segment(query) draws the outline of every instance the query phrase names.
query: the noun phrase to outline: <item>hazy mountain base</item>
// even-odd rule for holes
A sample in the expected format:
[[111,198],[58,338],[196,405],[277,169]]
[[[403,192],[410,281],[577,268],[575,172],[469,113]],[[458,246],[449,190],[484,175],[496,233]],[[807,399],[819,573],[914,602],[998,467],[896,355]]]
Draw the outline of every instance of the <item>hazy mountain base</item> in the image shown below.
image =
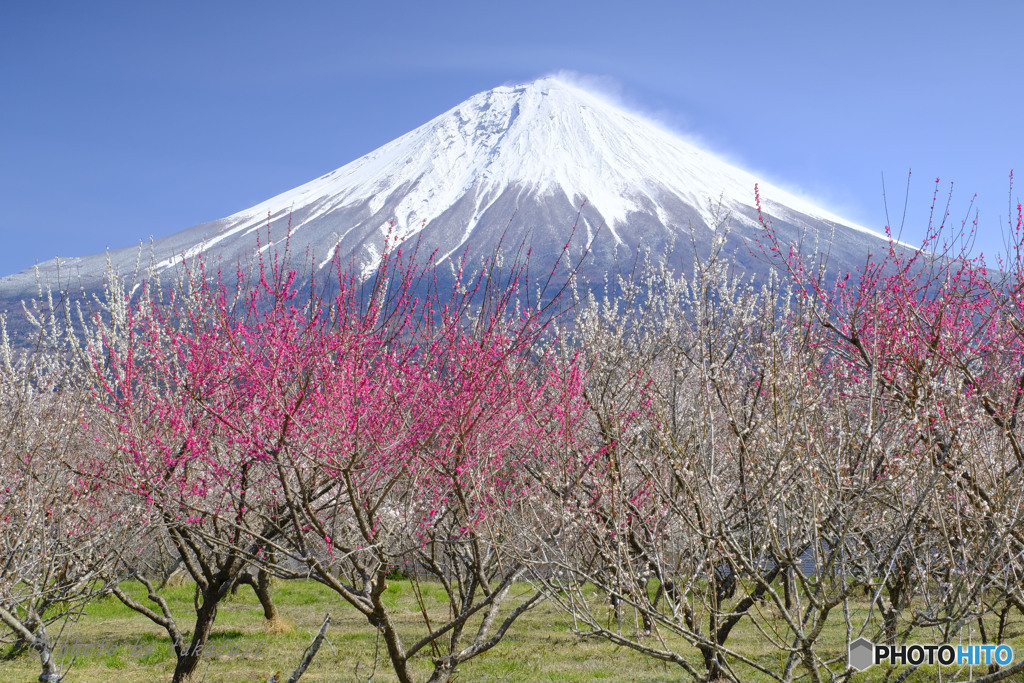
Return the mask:
[[[420,237],[396,246],[406,259],[449,265],[439,269],[437,287],[452,287],[455,268],[464,257],[471,267],[498,253],[504,263],[530,261],[531,290],[542,299],[551,299],[574,271],[578,290],[614,295],[620,276],[629,276],[645,261],[664,264],[675,272],[691,276],[695,263],[707,259],[716,240],[724,240],[721,254],[730,260],[735,276],[761,284],[776,265],[758,242],[761,230],[755,210],[742,210],[735,214],[711,205],[711,214],[718,225],[709,226],[690,208],[681,204],[676,208],[689,219],[685,226],[667,227],[649,212],[630,215],[630,230],[614,232],[604,225],[600,216],[584,205],[577,216],[545,212],[528,220],[511,205],[493,204],[488,228],[479,227],[474,242],[446,255],[428,246],[448,242],[452,236],[426,231]],[[100,310],[109,279],[116,276],[127,293],[136,293],[143,282],[169,287],[179,279],[183,262],[198,263],[196,256],[186,260],[188,245],[215,236],[227,219],[202,225],[153,243],[88,257],[50,261],[16,275],[0,278],[0,314],[4,315],[13,346],[28,349],[38,337],[26,311],[46,312],[51,292],[54,307],[70,309],[74,319],[79,308],[91,315]],[[369,282],[372,272],[351,254],[346,260],[338,254],[326,265],[312,256],[310,243],[289,233],[288,222],[276,220],[251,235],[247,250],[218,252],[204,264],[209,277],[222,277],[232,287],[237,272],[257,273],[261,258],[266,265],[282,258],[300,274],[299,281],[309,282],[311,272],[318,287],[328,287],[339,271],[360,273]],[[789,220],[767,217],[782,243],[791,245],[830,280],[862,267],[869,257],[889,248],[873,234],[845,229],[802,215]],[[465,218],[457,205],[439,223],[438,231],[450,231]],[[562,232],[535,227],[556,223],[566,226]],[[254,253],[257,244],[270,245],[263,253]],[[572,205],[563,196],[562,207]],[[173,248],[182,249],[175,258]],[[166,266],[169,259],[179,265]]]

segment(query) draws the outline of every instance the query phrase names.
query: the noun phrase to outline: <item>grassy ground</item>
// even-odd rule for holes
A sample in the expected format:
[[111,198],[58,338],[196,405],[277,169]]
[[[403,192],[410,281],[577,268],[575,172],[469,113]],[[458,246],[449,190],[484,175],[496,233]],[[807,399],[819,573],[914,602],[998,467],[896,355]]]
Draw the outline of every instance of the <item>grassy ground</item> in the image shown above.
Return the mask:
[[[363,617],[316,583],[278,582],[273,592],[284,618],[284,628],[267,628],[253,593],[245,587],[221,607],[211,642],[196,679],[207,682],[266,681],[276,670],[293,671],[328,611],[333,615],[327,641],[302,680],[311,682],[350,681],[394,681],[382,642],[375,670],[376,638]],[[572,633],[562,615],[546,602],[520,618],[506,638],[493,649],[460,667],[457,681],[666,681],[686,679],[678,667],[649,659],[629,649],[598,640],[582,639]],[[85,616],[61,637],[65,666],[75,657],[67,682],[135,683],[170,680],[175,660],[166,634],[142,616],[133,613],[111,596],[88,607]],[[387,594],[412,635],[423,630],[410,583],[395,581]],[[782,656],[766,647],[747,619],[729,645],[764,664],[781,661]],[[27,655],[0,661],[0,681],[34,681],[39,673],[38,658]],[[163,591],[183,629],[190,627],[185,618],[192,609],[193,592],[188,586]],[[1024,653],[1024,625],[1018,620],[1010,629],[1017,661]],[[839,624],[835,633],[826,634],[825,643],[840,654],[844,635]],[[885,670],[876,666],[854,681],[880,681]],[[935,668],[915,672],[910,681],[938,680]],[[426,656],[420,660],[424,680],[431,666]],[[428,599],[441,597],[429,594],[438,587],[424,584]],[[683,643],[677,643],[680,652],[688,652]],[[749,669],[751,681],[760,679]]]

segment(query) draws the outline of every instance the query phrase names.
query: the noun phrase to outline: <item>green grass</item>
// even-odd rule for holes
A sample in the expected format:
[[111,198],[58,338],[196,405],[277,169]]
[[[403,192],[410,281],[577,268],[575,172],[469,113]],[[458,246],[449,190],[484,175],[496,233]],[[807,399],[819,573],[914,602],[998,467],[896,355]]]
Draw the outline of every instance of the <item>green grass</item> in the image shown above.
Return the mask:
[[[293,671],[328,611],[333,615],[327,641],[302,680],[312,682],[367,680],[376,663],[375,681],[394,681],[382,642],[377,651],[377,639],[364,617],[323,586],[310,582],[293,581],[274,584],[274,596],[288,628],[267,631],[257,599],[246,587],[221,605],[215,628],[196,679],[212,682],[266,681],[276,670]],[[677,666],[660,662],[602,640],[580,638],[571,631],[564,618],[551,604],[543,603],[519,619],[504,640],[492,650],[459,667],[458,681],[663,681],[687,679]],[[80,681],[97,683],[169,681],[175,661],[166,633],[110,596],[88,606],[82,619],[69,627],[62,640],[65,667],[79,648],[66,683]],[[408,644],[425,631],[411,585],[406,580],[394,580],[386,594]],[[784,657],[768,646],[746,618],[728,644],[745,655],[776,670]],[[26,654],[0,662],[0,681],[34,681],[39,673],[38,658]],[[184,631],[193,626],[185,617],[192,613],[193,588],[184,586],[162,590]],[[846,634],[840,621],[822,637],[823,648],[840,655]],[[1018,616],[1009,629],[1017,659],[1024,655],[1024,624]],[[441,619],[442,591],[438,585],[426,583],[421,585],[426,600],[438,607],[432,618]],[[699,655],[677,638],[669,638],[670,644],[697,664]],[[853,681],[881,681],[886,669],[876,666]],[[421,677],[425,680],[431,667],[428,654],[417,659]],[[935,668],[915,672],[910,681],[934,680]],[[748,667],[741,675],[750,681],[765,680]],[[758,617],[762,624],[773,624],[772,616],[763,612]],[[138,599],[145,598],[139,586],[129,588]],[[853,605],[863,615],[866,605]],[[530,588],[522,585],[518,590],[524,595]]]

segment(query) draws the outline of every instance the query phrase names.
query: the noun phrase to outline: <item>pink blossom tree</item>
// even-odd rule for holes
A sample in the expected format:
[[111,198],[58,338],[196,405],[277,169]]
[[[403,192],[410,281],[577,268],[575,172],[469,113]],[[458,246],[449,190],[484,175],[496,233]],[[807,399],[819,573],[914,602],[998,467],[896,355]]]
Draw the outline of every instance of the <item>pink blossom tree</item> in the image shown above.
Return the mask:
[[[851,387],[847,402],[870,396],[860,409],[871,429],[868,438],[898,424],[898,449],[869,449],[848,475],[893,483],[888,503],[907,520],[897,534],[861,537],[877,559],[872,573],[878,580],[873,599],[884,617],[881,637],[893,643],[916,629],[929,629],[943,643],[975,628],[985,642],[1003,642],[1008,610],[1022,607],[1020,589],[1022,538],[1020,528],[1024,458],[1017,426],[1024,379],[1020,318],[1021,266],[1024,228],[1019,203],[1015,222],[1009,224],[1008,256],[992,271],[982,256],[969,253],[978,221],[949,224],[949,202],[937,218],[938,178],[926,238],[921,248],[911,249],[891,238],[888,251],[859,271],[830,283],[806,269],[801,255],[781,245],[766,221],[768,251],[804,296],[815,300],[815,323],[824,333],[818,343],[828,355],[835,384]],[[995,665],[983,680],[1000,680],[1024,669],[1021,664],[999,671]],[[991,614],[998,618],[996,631],[987,630],[984,619]]]
[[[176,653],[175,682],[189,679],[195,671],[215,623],[218,607],[235,584],[246,577],[253,548],[242,547],[251,537],[250,526],[261,522],[252,509],[273,502],[274,481],[256,441],[274,438],[258,430],[265,423],[244,421],[258,405],[242,403],[254,396],[237,364],[245,358],[237,354],[238,332],[246,314],[253,314],[252,301],[229,297],[226,289],[212,283],[201,262],[184,266],[178,281],[168,291],[149,284],[130,302],[116,279],[111,279],[106,311],[85,324],[86,340],[79,352],[90,370],[92,390],[104,418],[91,425],[92,433],[105,449],[88,470],[90,478],[129,505],[145,510],[141,520],[147,529],[147,543],[125,550],[121,559],[147,590],[148,602],[139,602],[115,582],[109,588],[123,603],[166,629]],[[189,640],[147,574],[145,565],[156,543],[168,543],[196,585],[195,617]],[[276,615],[266,581],[251,581],[269,619]]]
[[[399,254],[394,262],[385,262],[368,292],[349,277],[339,276],[336,298],[298,331],[279,318],[264,320],[274,331],[259,331],[261,338],[281,339],[280,356],[289,361],[254,381],[273,404],[265,413],[290,426],[289,436],[270,456],[280,483],[283,509],[267,509],[265,541],[273,548],[275,574],[310,577],[326,585],[363,614],[382,639],[391,665],[400,681],[414,681],[416,655],[429,654],[433,663],[431,681],[447,681],[459,665],[496,645],[519,616],[539,602],[543,594],[520,586],[526,564],[504,549],[514,539],[508,516],[531,497],[527,467],[544,456],[546,446],[566,433],[567,417],[551,407],[549,397],[564,390],[562,378],[533,353],[548,316],[550,304],[527,308],[519,297],[527,284],[520,266],[504,272],[494,262],[468,283],[459,269],[452,290],[441,290],[434,270],[419,271]],[[394,571],[410,576],[416,590],[426,633],[404,634],[384,596]],[[447,597],[445,606],[431,605],[417,588],[424,577],[441,584]],[[300,377],[301,410],[288,396]]]
[[[336,263],[329,284],[313,276],[303,280],[280,261],[260,265],[251,278],[239,269],[230,288],[195,262],[174,290],[145,289],[134,304],[112,307],[107,321],[98,321],[86,348],[98,393],[109,417],[102,439],[116,457],[96,475],[128,496],[145,503],[197,583],[196,626],[188,646],[166,604],[141,574],[156,611],[113,589],[121,600],[163,626],[177,645],[176,681],[189,678],[212,628],[218,603],[251,565],[283,577],[309,577],[322,582],[366,616],[368,624],[381,634],[389,660],[400,680],[414,680],[414,657],[431,654],[434,681],[447,680],[461,663],[493,647],[522,613],[539,602],[542,593],[521,587],[526,565],[503,552],[510,538],[506,513],[530,498],[525,466],[543,455],[547,443],[565,433],[567,416],[549,408],[547,397],[565,390],[560,379],[535,353],[535,343],[555,310],[550,293],[530,291],[525,267],[502,268],[499,256],[470,279],[459,266],[449,289],[437,268],[422,269],[399,253],[384,258],[375,277],[366,284]],[[430,605],[417,590],[426,634],[403,635],[383,596],[393,571],[440,582],[448,598],[444,606]]]

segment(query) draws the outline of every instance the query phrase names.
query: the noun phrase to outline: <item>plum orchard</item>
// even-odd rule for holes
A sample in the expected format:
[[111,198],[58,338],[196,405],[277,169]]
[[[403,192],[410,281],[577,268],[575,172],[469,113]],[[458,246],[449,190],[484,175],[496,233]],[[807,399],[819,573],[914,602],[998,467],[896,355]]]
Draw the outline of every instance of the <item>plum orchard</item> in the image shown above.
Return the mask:
[[[336,264],[329,284],[275,261],[223,280],[199,261],[183,265],[174,284],[150,283],[130,300],[112,279],[103,312],[80,320],[78,337],[56,333],[71,322],[43,321],[53,332],[34,355],[17,359],[4,344],[4,471],[3,514],[24,524],[47,524],[60,550],[21,544],[6,525],[0,613],[14,640],[43,639],[56,604],[78,604],[105,590],[161,626],[175,645],[177,682],[192,678],[225,596],[243,582],[255,588],[268,620],[277,619],[269,577],[312,578],[360,613],[398,679],[411,682],[426,667],[432,681],[449,680],[461,664],[499,644],[519,616],[545,598],[564,610],[574,629],[673,664],[693,680],[846,680],[848,644],[864,636],[875,643],[1005,641],[1011,619],[1024,615],[1023,448],[1018,417],[1024,395],[1024,226],[1018,213],[1010,259],[996,272],[962,251],[934,249],[947,228],[940,224],[920,250],[891,243],[887,254],[855,273],[828,279],[764,224],[762,253],[779,267],[759,287],[734,276],[721,239],[685,273],[643,266],[599,297],[574,286],[539,293],[525,266],[491,259],[478,270],[423,267],[396,251],[366,284]],[[191,629],[180,626],[156,585],[177,565],[197,586]],[[415,629],[396,617],[386,592],[395,580],[410,581],[421,613]],[[740,625],[771,657],[751,657],[735,644]],[[448,600],[441,607],[422,598],[421,581],[439,582]],[[137,601],[120,586],[128,576],[143,582],[148,598]],[[1021,662],[981,673],[998,681],[1024,668]],[[42,558],[68,558],[57,572],[40,572]],[[137,541],[115,540],[114,531],[129,528],[143,532]],[[564,259],[545,283],[566,282]],[[952,681],[979,673],[948,671]]]
[[[763,253],[778,265],[777,276],[758,288],[731,276],[731,263],[717,248],[699,256],[689,276],[651,267],[621,282],[611,295],[580,303],[571,329],[554,345],[562,357],[581,366],[586,425],[553,464],[538,469],[540,516],[520,527],[547,550],[534,578],[571,617],[577,630],[676,664],[695,680],[745,680],[753,674],[779,680],[848,678],[847,646],[858,637],[893,644],[911,639],[939,643],[968,637],[1001,644],[1011,612],[1022,615],[1022,459],[1018,414],[1024,397],[1022,223],[1018,207],[1011,260],[997,273],[962,252],[932,248],[948,227],[936,225],[926,245],[914,251],[891,241],[888,253],[859,272],[830,281],[764,223]],[[737,626],[746,619],[778,657],[750,659],[730,645]],[[993,665],[984,680],[1000,680],[1024,669],[1021,662],[999,670]],[[845,648],[826,643],[838,631],[846,634]],[[867,616],[851,607],[866,597],[871,604]]]

